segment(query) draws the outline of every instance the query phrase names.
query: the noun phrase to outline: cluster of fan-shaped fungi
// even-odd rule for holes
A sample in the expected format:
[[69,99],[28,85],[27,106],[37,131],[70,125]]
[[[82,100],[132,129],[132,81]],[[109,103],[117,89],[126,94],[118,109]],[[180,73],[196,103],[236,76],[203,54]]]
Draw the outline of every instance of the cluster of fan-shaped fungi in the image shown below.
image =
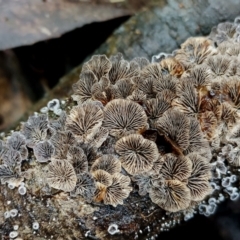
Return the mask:
[[211,168],[212,155],[228,142],[230,147],[226,157],[230,164],[240,167],[239,153],[240,135],[239,119],[240,97],[240,31],[239,18],[234,24],[226,23],[218,26],[208,37],[190,38],[181,45],[181,49],[177,50],[171,55],[162,55],[159,62],[151,63],[145,58],[136,58],[129,62],[120,54],[108,58],[104,55],[96,55],[83,65],[79,81],[73,85],[73,100],[78,103],[68,112],[63,111],[58,119],[52,120],[45,114],[32,116],[23,126],[20,132],[15,132],[4,142],[0,142],[0,148],[2,163],[0,167],[0,176],[2,183],[14,184],[18,186],[23,179],[21,172],[21,162],[28,157],[28,149],[32,149],[37,162],[48,164],[47,183],[54,188],[69,192],[72,197],[80,195],[88,202],[98,202],[115,206],[122,203],[137,186],[140,195],[149,195],[152,201],[165,210],[172,212],[183,210],[204,199],[212,191],[209,180],[213,178]]

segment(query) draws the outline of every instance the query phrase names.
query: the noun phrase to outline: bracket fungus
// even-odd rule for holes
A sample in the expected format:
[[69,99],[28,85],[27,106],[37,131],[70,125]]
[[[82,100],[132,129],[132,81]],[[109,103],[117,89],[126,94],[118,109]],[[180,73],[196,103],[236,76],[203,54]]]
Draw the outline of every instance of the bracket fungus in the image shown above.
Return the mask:
[[[228,197],[234,201],[239,197],[240,145],[240,70],[239,66],[240,58],[240,23],[239,18],[233,23],[222,24],[212,30],[210,36],[187,39],[180,48],[171,54],[160,53],[151,64],[146,58],[140,57],[127,62],[120,53],[108,59],[106,55],[96,55],[83,65],[79,80],[73,86],[72,101],[68,99],[63,107],[61,101],[55,99],[48,104],[45,114],[36,114],[23,123],[21,129],[0,138],[0,170],[1,190],[7,186],[2,192],[6,198],[14,196],[14,205],[25,203],[29,206],[36,200],[32,213],[37,209],[41,217],[37,214],[24,216],[24,223],[28,222],[27,217],[31,216],[31,224],[41,223],[39,238],[44,231],[49,233],[49,225],[44,223],[46,217],[53,225],[52,216],[71,221],[63,227],[72,225],[74,229],[74,238],[82,239],[80,227],[85,231],[85,236],[101,233],[96,239],[111,239],[111,235],[124,234],[132,239],[137,238],[134,234],[141,231],[142,223],[148,229],[147,224],[158,225],[162,216],[160,231],[167,228],[175,221],[188,220],[197,212],[206,216],[214,213],[218,203]],[[138,222],[146,213],[148,221]],[[6,219],[10,217],[7,207],[4,215]],[[55,232],[55,239],[63,239]],[[87,226],[92,226],[92,233]],[[19,231],[19,236],[26,236]]]

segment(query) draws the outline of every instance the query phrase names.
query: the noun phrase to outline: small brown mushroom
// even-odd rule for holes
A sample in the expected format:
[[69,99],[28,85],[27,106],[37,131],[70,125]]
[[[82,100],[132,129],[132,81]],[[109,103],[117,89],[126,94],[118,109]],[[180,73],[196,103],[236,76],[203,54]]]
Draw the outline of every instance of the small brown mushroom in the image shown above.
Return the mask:
[[190,121],[188,117],[179,111],[172,109],[168,109],[163,115],[157,122],[156,125],[156,129],[158,130],[159,134],[163,134],[167,141],[169,141],[175,150],[180,151],[180,152],[187,149],[189,145],[189,139]]
[[70,192],[73,191],[76,186],[77,181],[77,177],[73,167],[68,161],[52,159],[48,166],[47,181],[50,187],[54,187],[53,188],[62,190],[66,192]]
[[91,168],[91,172],[93,172],[100,169],[105,171],[112,175],[116,173],[120,173],[121,169],[121,162],[119,161],[117,157],[111,154],[106,154],[97,159],[93,164]]
[[82,68],[82,72],[88,71],[92,71],[97,78],[98,82],[103,76],[109,75],[108,74],[110,70],[112,65],[109,59],[104,55],[94,55],[89,61],[84,64]]
[[104,109],[104,114],[103,127],[105,127],[109,129],[110,135],[111,135],[118,138],[128,134],[131,133],[138,133],[142,132],[147,129],[148,125],[147,124],[147,117],[142,107],[138,104],[129,100],[117,99],[118,100],[113,100],[107,104],[105,108]]
[[192,171],[192,164],[191,160],[187,157],[182,156],[178,156],[178,157],[173,154],[169,153],[170,154],[166,154],[163,156],[164,160],[163,159],[164,162],[162,167],[160,171],[164,179],[169,180],[177,180],[185,182],[190,176]]
[[124,137],[117,141],[116,145],[115,146],[116,151],[120,156],[120,160],[124,169],[130,174],[133,175],[138,174],[149,171],[153,166],[153,162],[154,162],[158,159],[159,155],[158,150],[156,144],[152,141],[145,139],[140,135],[136,134],[131,134],[131,135]]
[[149,195],[152,201],[165,210],[171,212],[178,212],[178,211],[186,209],[189,205],[191,200],[191,196],[189,188],[183,183],[177,180],[167,180],[169,181],[165,181],[162,185],[155,184],[151,189],[150,188]]

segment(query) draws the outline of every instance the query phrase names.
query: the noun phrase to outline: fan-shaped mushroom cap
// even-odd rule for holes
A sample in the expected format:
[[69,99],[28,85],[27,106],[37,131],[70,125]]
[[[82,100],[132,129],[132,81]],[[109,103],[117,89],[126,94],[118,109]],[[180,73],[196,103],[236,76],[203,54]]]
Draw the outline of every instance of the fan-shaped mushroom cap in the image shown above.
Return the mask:
[[123,200],[127,198],[132,190],[132,186],[131,188],[129,185],[131,181],[130,178],[119,173],[115,173],[112,177],[112,184],[108,187],[107,187],[105,196],[104,197],[104,204],[111,205],[115,207],[120,204],[122,205],[123,204]]
[[146,66],[150,64],[149,60],[147,58],[143,57],[137,57],[133,59],[133,61],[137,62],[141,70],[145,68]]
[[228,75],[230,71],[231,59],[231,58],[227,56],[218,55],[216,56],[210,56],[207,60],[207,65],[210,67],[212,76],[215,77],[224,75]]
[[99,169],[100,170],[97,170],[93,172],[92,173],[93,177],[95,180],[96,181],[106,186],[107,187],[111,185],[112,185],[113,179],[112,181],[112,176],[107,172],[103,170]]
[[81,174],[88,171],[88,163],[87,158],[83,150],[84,149],[82,149],[76,145],[72,146],[70,146],[67,155],[67,159],[73,166],[76,173],[77,174]]
[[24,179],[24,178],[13,172],[13,171],[12,167],[9,166],[5,164],[1,164],[3,165],[0,165],[0,179],[2,184],[9,183],[13,184],[15,186],[19,186],[19,185]]
[[48,122],[47,115],[41,114],[43,115],[33,116],[29,117],[28,121],[24,124],[22,130],[23,134],[26,138],[26,140],[27,146],[33,148],[34,145],[39,142],[42,141],[46,140],[48,137]]
[[160,172],[165,180],[174,180],[185,181],[190,177],[192,170],[192,163],[190,159],[186,157],[182,156],[177,157],[173,154],[169,153],[170,154],[166,154],[163,156],[164,160],[163,159],[164,162]]
[[35,155],[38,162],[46,162],[50,161],[52,156],[54,153],[54,147],[52,143],[48,141],[44,141],[35,145],[33,149],[34,151],[34,155]]
[[53,159],[48,165],[47,181],[49,185],[50,186],[54,188],[62,190],[66,192],[70,192],[73,191],[76,185],[77,181],[77,177],[73,167],[69,162],[63,160],[59,160]]
[[12,168],[12,169],[17,168],[21,165],[22,160],[21,156],[19,152],[15,150],[9,150],[7,151],[6,151],[2,158],[3,162],[3,163]]
[[157,147],[155,143],[149,140],[145,139],[140,135],[136,134],[131,134],[131,135],[124,137],[117,141],[117,142],[115,146],[116,151],[120,156],[120,160],[124,169],[130,174],[133,175],[138,174],[149,171],[153,166],[153,162],[154,162],[158,159],[159,155]]
[[116,173],[120,173],[121,169],[121,163],[118,159],[118,158],[111,154],[106,154],[97,159],[93,164],[91,168],[91,172],[93,172],[100,169],[105,171],[112,175]]
[[145,196],[150,190],[153,185],[154,182],[159,181],[164,181],[161,174],[159,174],[159,172],[150,171],[137,175],[133,176],[131,179],[137,184],[139,188],[138,192],[140,196]]
[[204,139],[202,131],[201,131],[199,123],[197,119],[193,118],[189,118],[190,120],[189,139],[189,145],[187,149],[183,152],[185,155],[192,152],[197,152],[201,155],[207,158],[208,161],[210,161],[212,157],[212,156],[209,144],[207,140],[205,139]]
[[57,120],[54,120],[49,122],[50,128],[54,130],[56,132],[60,131],[64,131],[66,130],[65,128],[65,124],[67,116],[66,112],[64,111],[63,110],[60,116]]
[[212,176],[211,173],[211,168],[210,163],[207,162],[205,158],[201,157],[198,153],[192,153],[188,155],[189,159],[191,159],[192,163],[192,173],[188,180],[187,186],[190,190],[191,194],[191,199],[194,201],[199,201],[203,200],[206,196],[210,194],[212,190],[208,181]]
[[164,59],[160,62],[160,65],[162,69],[162,74],[165,75],[169,74],[176,77],[180,77],[183,73],[185,69],[184,68],[175,58],[171,57],[168,57]]
[[209,140],[214,138],[215,136],[216,131],[218,122],[217,119],[212,111],[205,111],[199,115],[200,122],[202,131],[204,132]]
[[120,137],[130,133],[134,133],[140,132],[144,130],[148,127],[147,122],[147,117],[142,107],[138,104],[129,100],[118,99],[112,101],[107,104],[104,110],[104,114],[103,127],[109,128],[110,134],[116,137]]
[[85,70],[87,71],[82,72],[80,76],[80,80],[74,84],[73,84],[72,88],[74,93],[72,96],[73,100],[77,101],[78,103],[82,103],[92,98],[92,94],[91,90],[93,85],[98,82],[98,80],[94,73],[91,71]]
[[151,78],[155,80],[161,80],[163,78],[162,69],[160,65],[158,64],[160,63],[152,63],[154,64],[150,64],[142,70],[141,77],[143,79]]
[[125,99],[132,94],[133,90],[134,90],[134,86],[130,79],[126,78],[125,78],[117,81],[115,85],[114,84],[111,90],[112,94],[112,98],[115,99]]
[[226,138],[229,142],[236,143],[238,146],[240,143],[240,126],[238,125],[235,126],[227,133]]
[[73,145],[75,141],[75,137],[73,135],[70,131],[60,131],[56,132],[50,140],[50,141],[53,145],[55,149],[54,154],[54,158],[56,158],[61,159],[66,158],[67,153],[69,146]]
[[152,187],[149,192],[149,195],[152,201],[158,205],[165,210],[171,212],[175,212],[186,209],[189,205],[191,200],[191,196],[189,188],[183,183],[177,180],[168,180],[163,183],[163,184],[158,186],[157,184]]
[[145,78],[141,76],[140,76],[136,84],[137,84],[137,89],[143,92],[144,96],[145,94],[147,98],[150,98],[155,97],[156,94],[155,93],[153,90],[154,83],[155,79],[151,77],[147,77]]
[[111,95],[111,90],[110,81],[107,76],[106,78],[105,76],[101,78],[100,81],[94,84],[93,85],[91,88],[91,93],[93,97],[93,99],[97,100],[104,104],[104,105],[111,100],[112,96]]
[[144,92],[138,89],[137,89],[133,91],[131,95],[126,98],[129,100],[131,100],[137,102],[144,102],[142,101],[146,100],[147,96]]
[[102,124],[103,117],[103,113],[100,107],[96,104],[91,102],[92,103],[85,103],[82,105],[73,107],[67,119],[66,124],[67,129],[71,131],[77,139],[82,140],[84,140],[87,136],[95,133],[99,128]]
[[157,174],[157,176],[160,172],[164,163],[165,159],[164,157],[163,159],[163,156],[159,154],[159,155],[158,159],[153,163],[152,171],[151,169],[152,173],[150,174]]
[[81,195],[87,202],[91,202],[94,196],[96,189],[95,182],[92,176],[88,173],[77,174],[77,181],[75,189],[71,192],[70,193],[71,196]]
[[164,90],[169,90],[173,92],[177,91],[176,90],[177,79],[174,77],[170,75],[166,75],[168,76],[162,76],[162,78],[156,79],[153,83],[153,92],[157,94],[158,93]]
[[180,81],[177,88],[177,94],[178,98],[174,100],[173,106],[177,106],[178,110],[179,109],[186,114],[191,115],[195,115],[199,112],[198,105],[198,97],[197,92],[192,82],[185,78]]
[[119,53],[115,55],[110,57],[110,60],[112,64],[112,67],[110,71],[109,72],[109,78],[112,84],[114,84],[119,80],[123,78],[132,78],[137,77],[139,76],[140,68],[137,62],[133,61],[129,62],[123,59],[123,57],[121,53]]
[[212,46],[212,41],[204,37],[191,37],[193,38],[189,38],[182,44],[181,45],[181,49],[176,51],[176,55],[175,58],[188,69],[189,68],[197,64],[201,64],[209,56],[216,53],[216,51]]
[[168,109],[163,115],[156,123],[156,127],[160,134],[163,133],[165,137],[171,144],[175,149],[184,150],[188,148],[189,144],[189,136],[190,122],[189,118],[182,113],[178,111],[173,109]]
[[198,88],[204,86],[209,85],[211,81],[210,71],[207,65],[202,64],[204,65],[201,65],[197,66],[192,69],[191,70],[189,76],[189,81],[191,81],[197,89]]
[[240,165],[240,152],[239,147],[234,148],[231,152],[229,152],[227,159],[230,165],[237,167],[239,167]]
[[208,160],[196,152],[193,152],[187,155],[187,157],[191,160],[192,164],[192,169],[191,178],[192,176],[196,177],[201,178],[205,180],[210,180],[212,177],[211,170],[211,166]]
[[107,138],[109,134],[109,130],[107,128],[101,127],[94,133],[95,134],[89,135],[86,137],[86,142],[87,142],[92,146],[98,148],[104,143]]
[[222,121],[226,124],[230,124],[230,125],[236,122],[237,114],[237,109],[233,108],[228,102],[223,102],[222,105],[222,115],[221,117]]
[[8,149],[13,150],[15,150],[19,152],[23,160],[27,158],[28,154],[28,151],[26,147],[26,140],[24,135],[23,135],[19,132],[14,132],[7,140],[7,145]]
[[152,128],[155,128],[155,122],[159,119],[157,118],[161,117],[164,112],[170,108],[171,108],[171,106],[170,102],[163,99],[160,98],[162,97],[157,97],[159,98],[150,99],[145,101],[145,104],[146,112],[149,118],[150,124]]
[[92,71],[99,81],[103,76],[106,76],[109,72],[111,68],[112,65],[110,61],[106,56],[107,55],[94,55],[89,61],[84,64],[82,68],[82,72],[88,71]]
[[240,108],[240,84],[239,77],[230,77],[232,78],[225,79],[223,82],[223,89],[224,93],[228,95],[231,100],[233,104],[236,108]]

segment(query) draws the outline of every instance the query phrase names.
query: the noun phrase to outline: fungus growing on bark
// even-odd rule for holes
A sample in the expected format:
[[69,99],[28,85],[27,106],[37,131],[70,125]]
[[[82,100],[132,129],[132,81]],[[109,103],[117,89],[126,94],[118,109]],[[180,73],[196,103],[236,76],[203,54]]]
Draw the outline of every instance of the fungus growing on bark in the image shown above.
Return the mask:
[[191,116],[195,116],[199,111],[198,95],[193,83],[187,79],[182,79],[179,83],[177,87],[177,94],[178,98],[175,99],[173,105],[174,106],[175,106],[179,109],[184,113]]
[[82,103],[91,99],[92,97],[92,92],[91,90],[93,85],[98,82],[97,78],[92,71],[90,71],[86,70],[80,74],[80,78],[79,81],[74,84],[73,84],[72,88],[74,93],[72,96],[73,100],[77,101],[78,103]]
[[57,120],[53,120],[49,122],[49,125],[51,129],[53,129],[54,132],[63,131],[67,130],[65,128],[65,126],[67,115],[65,111],[62,111],[61,115],[60,116]]
[[182,113],[178,111],[173,109],[168,109],[163,115],[157,122],[156,125],[157,131],[158,129],[159,134],[163,134],[167,141],[169,141],[174,148],[179,151],[182,151],[187,149],[189,145],[189,136],[190,122],[189,118]]
[[162,69],[162,73],[163,75],[167,75],[170,74],[171,76],[180,77],[183,73],[185,69],[184,68],[175,58],[171,57],[168,57],[160,61],[160,65]]
[[113,99],[125,99],[133,93],[134,87],[133,83],[131,83],[130,79],[125,78],[117,81],[115,85],[111,88],[112,96]]
[[141,77],[142,79],[146,79],[150,78],[155,80],[161,80],[163,77],[162,73],[162,69],[160,65],[158,64],[160,63],[155,63],[151,64],[146,67],[142,70]]
[[207,63],[207,64],[210,68],[212,77],[215,77],[225,75],[227,76],[228,75],[230,70],[231,58],[227,56],[224,56],[220,55],[218,56],[212,56],[208,58]]
[[87,158],[83,150],[84,149],[82,149],[76,145],[72,146],[70,146],[68,151],[67,154],[67,159],[73,166],[76,173],[76,174],[80,174],[88,171],[88,163]]
[[36,160],[39,162],[46,162],[50,161],[51,158],[54,153],[54,147],[52,143],[48,141],[44,141],[35,145],[33,149],[34,151],[34,155],[36,156]]
[[91,202],[94,196],[96,189],[95,182],[91,174],[87,173],[77,174],[77,181],[75,189],[72,191],[70,193],[71,196],[75,196],[79,195],[83,197],[87,202]]
[[155,124],[159,117],[160,118],[164,112],[170,108],[171,108],[171,104],[167,101],[159,96],[158,98],[150,99],[145,101],[145,108],[148,118],[150,122],[150,126],[153,128],[155,128]]
[[46,140],[49,138],[50,138],[50,134],[48,126],[48,122],[47,115],[42,115],[33,116],[29,117],[28,121],[23,125],[22,132],[23,134],[26,138],[26,143],[28,147],[33,148],[38,142]]
[[113,182],[111,174],[110,174],[107,172],[103,170],[99,169],[100,170],[97,170],[93,172],[92,171],[92,175],[95,181],[100,183],[107,187],[113,184],[111,183]]
[[[212,156],[208,141],[205,139],[201,130],[199,122],[194,118],[189,118],[190,122],[189,135],[189,144],[188,148],[182,153],[187,154],[193,152],[197,152],[201,155],[205,157],[210,161],[212,157]],[[208,134],[209,129],[206,129]],[[210,128],[215,126],[208,126]]]
[[[8,190],[2,186],[4,195],[11,197],[17,194],[16,205],[23,198],[28,198],[27,207],[38,198],[29,198],[27,194],[45,197],[50,208],[55,203],[62,208],[59,220],[68,215],[69,205],[74,211],[74,215],[81,217],[81,226],[95,222],[96,232],[102,227],[116,224],[112,232],[131,233],[139,231],[137,222],[128,232],[125,223],[132,224],[136,217],[140,219],[138,215],[147,213],[150,225],[157,215],[162,216],[167,212],[179,212],[175,214],[166,214],[161,230],[175,224],[173,220],[187,219],[197,211],[208,216],[215,211],[217,205],[225,196],[235,200],[240,194],[234,181],[238,180],[236,176],[240,166],[240,130],[239,126],[240,92],[239,78],[240,74],[239,60],[240,52],[240,19],[235,30],[231,30],[234,25],[226,24],[216,29],[216,40],[212,41],[207,37],[189,39],[177,50],[170,54],[162,53],[152,59],[158,63],[150,63],[146,58],[135,58],[131,62],[124,60],[120,53],[108,59],[105,55],[94,56],[91,60],[84,64],[80,79],[73,87],[75,103],[69,99],[64,102],[55,99],[49,102],[48,106],[39,110],[49,115],[34,115],[24,124],[21,133],[12,133],[9,137],[1,133],[0,148],[0,181],[7,184]],[[45,186],[47,183],[54,188],[71,193],[62,193]],[[208,195],[212,193],[210,185],[216,190],[210,199]],[[54,114],[56,109],[62,112],[60,117]],[[107,225],[103,222],[107,213],[109,217]],[[218,43],[226,39],[228,44]],[[125,206],[117,206],[126,200]],[[31,149],[28,155],[26,144]],[[41,231],[46,231],[43,223]],[[41,164],[37,163],[51,161],[50,163]],[[22,182],[25,177],[26,187]],[[134,192],[130,195],[133,184]],[[154,203],[163,209],[158,209]],[[6,219],[11,213],[6,213]],[[90,230],[84,234],[89,235]],[[49,109],[54,110],[53,114]],[[59,109],[60,104],[63,109]]]
[[68,150],[69,146],[73,145],[75,141],[75,137],[73,135],[70,131],[62,132],[64,131],[59,131],[57,132],[56,132],[50,140],[50,141],[53,145],[55,150],[54,153],[54,158],[63,159],[61,158],[66,158],[66,157]]
[[51,187],[62,190],[66,192],[70,192],[73,191],[76,185],[77,181],[77,177],[73,167],[69,162],[63,160],[59,160],[53,159],[52,160],[48,165],[47,182],[49,185]]
[[26,147],[26,140],[24,136],[19,132],[14,132],[7,140],[7,148],[10,150],[14,150],[19,152],[21,156],[22,160],[26,159],[28,155],[28,151]]
[[229,79],[230,78],[224,80],[223,87],[224,92],[231,100],[231,101],[235,107],[239,109],[240,107],[240,82],[238,77],[232,77]]
[[120,159],[122,166],[129,174],[133,175],[138,174],[149,171],[153,167],[153,163],[157,160],[159,155],[157,147],[155,143],[149,140],[145,139],[140,135],[136,134],[131,134],[131,135],[124,137],[117,141],[116,145],[115,146],[116,152],[120,155]]
[[104,114],[103,127],[105,127],[109,129],[109,133],[113,136],[118,138],[128,134],[131,133],[140,133],[144,131],[148,127],[147,122],[147,117],[144,111],[140,105],[136,103],[129,100],[117,99],[118,100],[113,100],[109,103],[108,103],[104,109]]
[[21,156],[19,152],[15,150],[9,150],[3,155],[2,159],[4,164],[5,164],[13,169],[18,168],[20,167],[22,160]]
[[151,181],[152,183],[152,176],[153,176],[151,172],[147,172],[145,173],[141,173],[143,174],[136,175],[132,177],[132,181],[136,182],[136,184],[137,184],[139,188],[138,193],[140,196],[144,196],[148,193],[150,188],[152,184]]
[[82,69],[82,73],[88,71],[92,71],[97,78],[98,82],[103,76],[109,75],[108,74],[110,70],[112,65],[108,58],[104,55],[94,55],[90,60],[83,65]]
[[104,105],[112,99],[112,95],[111,91],[110,80],[106,77],[105,76],[101,78],[100,81],[94,84],[93,85],[91,88],[91,93],[94,100],[96,100],[100,101]]
[[212,139],[215,135],[218,122],[216,117],[215,117],[214,113],[210,111],[206,111],[206,112],[200,114],[200,122],[202,131],[204,132],[209,140]]
[[191,196],[189,188],[183,183],[177,180],[167,180],[162,183],[162,185],[155,183],[155,185],[151,187],[150,192],[149,190],[149,195],[152,201],[165,210],[171,212],[175,212],[186,209],[189,205],[191,200]]
[[169,90],[173,92],[177,91],[176,90],[176,86],[177,82],[176,78],[169,75],[165,75],[167,76],[163,76],[160,78],[156,79],[153,83],[153,92],[156,94],[164,90]]
[[91,172],[93,172],[99,170],[103,170],[107,172],[112,175],[116,173],[120,173],[121,169],[121,163],[117,157],[111,154],[106,154],[95,160],[91,168]]
[[145,78],[141,76],[138,80],[137,83],[137,89],[141,91],[141,93],[142,91],[145,97],[146,95],[146,98],[151,98],[155,96],[156,95],[153,90],[154,79],[150,77],[146,78]]
[[192,153],[188,155],[189,158],[192,162],[192,171],[191,175],[188,179],[187,187],[190,189],[191,197],[192,201],[200,201],[202,200],[213,191],[208,180],[212,177],[211,172],[211,168],[210,163],[207,162],[205,158],[201,157],[198,153]]
[[150,64],[149,60],[147,58],[143,57],[137,57],[133,59],[133,61],[137,62],[141,70],[143,69]]
[[25,179],[18,173],[14,172],[14,170],[9,166],[5,164],[1,164],[3,165],[0,165],[0,179],[2,184],[8,183],[13,185],[15,186],[19,186],[19,184]]
[[234,109],[228,102],[224,102],[223,104],[222,102],[222,113],[221,118],[224,123],[228,125],[230,125],[236,122],[237,116],[237,109]]
[[211,80],[210,76],[210,72],[207,66],[208,65],[199,65],[190,70],[189,79],[194,85],[197,88],[199,88],[210,84]]
[[104,204],[111,205],[115,207],[120,204],[122,205],[123,204],[123,200],[127,198],[132,190],[132,187],[129,186],[131,181],[130,178],[119,173],[116,173],[112,175],[112,183],[108,188],[107,186],[106,192],[104,198]]
[[189,158],[181,156],[178,157],[173,154],[166,154],[162,157],[164,158],[162,167],[160,171],[164,179],[169,180],[177,180],[185,182],[190,176],[192,171],[192,164],[190,159],[189,161]]
[[204,37],[191,37],[186,40],[182,45],[181,43],[181,49],[177,50],[176,53],[175,58],[187,69],[196,65],[202,64],[206,59],[209,56],[215,53],[215,49],[212,46],[212,41]]
[[97,104],[91,103],[85,103],[85,104],[78,106],[73,107],[66,121],[66,128],[73,133],[76,138],[82,141],[83,141],[90,135],[95,133],[99,128],[102,124],[103,117],[103,113],[101,109]]
[[119,53],[115,55],[110,57],[110,60],[112,64],[112,67],[109,72],[109,79],[112,84],[114,84],[119,80],[125,78],[131,78],[138,77],[140,68],[137,62],[133,61],[129,62],[123,59],[123,57],[121,53]]

